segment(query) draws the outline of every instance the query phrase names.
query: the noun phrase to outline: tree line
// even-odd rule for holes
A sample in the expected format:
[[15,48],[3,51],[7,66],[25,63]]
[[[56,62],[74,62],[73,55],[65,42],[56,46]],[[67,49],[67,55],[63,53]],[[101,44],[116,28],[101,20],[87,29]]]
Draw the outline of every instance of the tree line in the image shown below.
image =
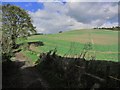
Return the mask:
[[107,28],[109,27],[98,27],[93,29],[101,29],[110,30],[114,30],[119,31],[120,30],[120,26],[115,26],[111,27]]

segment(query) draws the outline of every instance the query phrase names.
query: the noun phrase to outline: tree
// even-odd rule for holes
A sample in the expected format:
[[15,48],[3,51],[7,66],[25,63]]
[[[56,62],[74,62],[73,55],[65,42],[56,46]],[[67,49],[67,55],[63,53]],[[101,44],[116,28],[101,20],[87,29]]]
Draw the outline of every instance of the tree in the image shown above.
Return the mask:
[[62,31],[59,31],[59,33],[62,33]]
[[24,9],[22,9],[19,7],[13,5],[7,4],[8,5],[3,5],[2,8],[2,48],[4,55],[6,52],[6,54],[11,52],[12,49],[16,47],[16,41],[18,37],[28,38],[27,37],[28,35],[36,33],[35,27],[33,25],[31,19],[28,14]]

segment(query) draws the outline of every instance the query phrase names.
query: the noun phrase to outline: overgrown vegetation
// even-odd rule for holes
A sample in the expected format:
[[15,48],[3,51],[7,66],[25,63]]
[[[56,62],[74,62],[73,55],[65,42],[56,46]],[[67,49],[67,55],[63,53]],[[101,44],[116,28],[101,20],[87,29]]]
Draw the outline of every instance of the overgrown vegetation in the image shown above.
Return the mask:
[[[36,66],[41,74],[43,75],[44,79],[45,79],[50,83],[51,87],[55,87],[70,88],[104,88],[102,87],[107,88],[120,88],[119,86],[120,80],[120,74],[119,70],[120,66],[120,63],[111,62],[107,61],[98,61],[94,60],[86,61],[85,59],[79,58],[67,58],[56,55],[56,51],[53,50],[52,52],[52,50],[48,52],[40,55],[40,59],[36,62]],[[97,83],[98,87],[96,85]]]

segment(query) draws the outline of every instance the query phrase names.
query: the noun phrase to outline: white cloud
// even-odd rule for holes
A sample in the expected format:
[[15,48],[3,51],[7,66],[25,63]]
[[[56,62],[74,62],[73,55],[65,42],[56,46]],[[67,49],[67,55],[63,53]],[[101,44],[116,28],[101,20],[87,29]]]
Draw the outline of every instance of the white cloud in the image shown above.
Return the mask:
[[56,33],[60,31],[61,29],[62,31],[65,30],[78,28],[82,28],[82,26],[85,26],[81,23],[76,21],[75,19],[68,16],[64,14],[55,13],[53,12],[51,13],[46,11],[40,10],[38,10],[38,11],[34,13],[30,12],[29,12],[32,17],[33,21],[33,23],[37,28],[38,32],[51,33]]
[[70,8],[69,11],[68,15],[70,15],[70,16],[75,18],[79,21],[85,23],[89,22],[87,23],[89,23],[94,20],[99,19],[104,20],[109,18],[109,19],[114,17],[118,14],[118,10],[117,3],[116,4],[114,7],[113,3],[99,3],[95,2],[87,3],[82,2],[80,3],[68,3]]
[[52,3],[48,2],[50,3],[44,3],[44,9],[42,10],[40,9],[35,12],[29,12],[33,20],[33,24],[37,27],[37,31],[39,32],[48,33],[56,33],[62,30],[63,31],[75,29],[86,28],[98,27],[103,26],[107,26],[107,27],[112,25],[116,25],[116,22],[109,23],[111,22],[108,21],[113,20],[117,17],[118,12],[117,8],[117,3],[80,3],[70,3],[70,2],[65,4],[61,3]]
[[118,23],[117,22],[113,23],[107,22],[105,23],[101,26],[99,27],[109,27],[118,26]]
[[[0,0],[3,2],[37,2],[35,1],[40,2],[60,2],[62,0]],[[119,0],[65,0],[63,1],[70,2],[119,2]]]
[[[64,0],[62,1],[71,2],[119,2],[119,0]],[[61,2],[61,0],[36,0],[39,2]]]

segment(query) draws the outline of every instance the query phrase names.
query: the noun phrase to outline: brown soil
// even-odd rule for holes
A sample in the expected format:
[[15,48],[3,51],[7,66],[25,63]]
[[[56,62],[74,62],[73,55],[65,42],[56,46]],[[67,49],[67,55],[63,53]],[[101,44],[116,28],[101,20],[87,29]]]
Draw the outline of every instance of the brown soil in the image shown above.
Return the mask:
[[29,48],[31,50],[39,53],[40,51],[41,50],[37,49],[35,45],[30,45]]
[[25,60],[29,59],[20,52],[18,53],[16,53],[15,56],[16,60],[21,61],[27,61]]

